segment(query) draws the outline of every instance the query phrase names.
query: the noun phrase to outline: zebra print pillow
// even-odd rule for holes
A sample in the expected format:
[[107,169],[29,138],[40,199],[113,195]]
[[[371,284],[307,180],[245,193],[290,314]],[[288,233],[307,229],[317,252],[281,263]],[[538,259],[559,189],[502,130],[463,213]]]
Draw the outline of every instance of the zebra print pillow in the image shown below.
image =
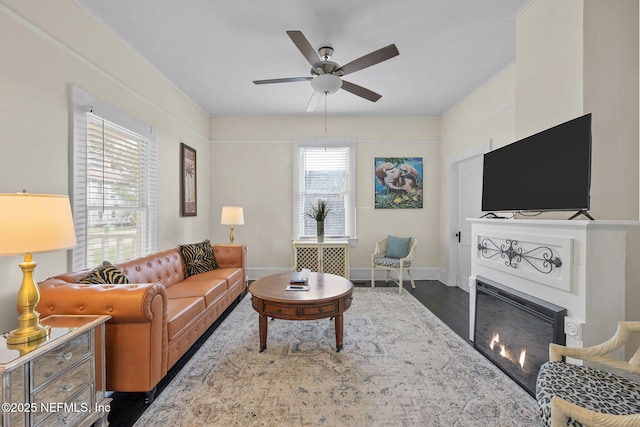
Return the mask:
[[218,268],[218,266],[209,240],[204,240],[203,242],[191,244],[179,245],[178,249],[184,261],[185,277],[189,277],[193,275],[206,272]]
[[129,284],[129,281],[125,275],[108,261],[104,261],[101,265],[94,269],[86,275],[78,278],[77,283],[90,284]]

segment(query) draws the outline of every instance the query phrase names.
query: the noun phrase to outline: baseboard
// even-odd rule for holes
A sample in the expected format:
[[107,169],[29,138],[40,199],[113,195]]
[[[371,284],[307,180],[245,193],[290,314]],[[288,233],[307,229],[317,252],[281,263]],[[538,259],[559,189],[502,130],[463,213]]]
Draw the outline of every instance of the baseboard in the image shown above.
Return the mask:
[[[438,267],[415,267],[411,269],[414,280],[437,280],[445,284],[447,275],[445,271]],[[253,280],[273,274],[285,273],[291,271],[291,267],[251,267],[247,268],[247,273],[249,280]],[[371,269],[367,267],[350,268],[350,280],[355,281],[371,281]],[[376,274],[376,280],[383,280],[385,273],[381,271]],[[408,280],[408,276],[405,278]]]
[[269,275],[276,274],[291,272],[291,267],[247,267],[247,275],[249,280],[255,280]]
[[[441,268],[434,267],[414,267],[411,269],[412,275],[414,280],[437,280],[442,281],[445,275]],[[364,280],[371,281],[371,269],[367,267],[361,268],[350,268],[350,280]],[[383,280],[386,274],[383,270],[376,273],[376,280]],[[405,275],[405,280],[409,279],[408,275]]]

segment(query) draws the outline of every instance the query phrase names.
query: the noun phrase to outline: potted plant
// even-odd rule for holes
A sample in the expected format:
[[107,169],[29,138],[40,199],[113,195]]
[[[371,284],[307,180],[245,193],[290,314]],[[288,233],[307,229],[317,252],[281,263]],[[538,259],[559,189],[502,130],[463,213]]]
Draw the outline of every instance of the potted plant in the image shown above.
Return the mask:
[[331,210],[327,205],[327,204],[323,199],[319,199],[316,206],[311,206],[311,211],[305,214],[307,216],[315,220],[316,220],[317,242],[324,242],[324,221],[328,214]]

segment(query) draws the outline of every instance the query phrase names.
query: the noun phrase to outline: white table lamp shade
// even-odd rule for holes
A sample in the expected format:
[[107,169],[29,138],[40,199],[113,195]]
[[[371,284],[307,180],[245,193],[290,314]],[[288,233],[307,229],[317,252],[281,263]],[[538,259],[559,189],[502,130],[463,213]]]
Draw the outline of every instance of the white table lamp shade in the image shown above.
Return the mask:
[[16,193],[12,194],[0,194],[0,255],[23,255],[27,253],[44,252],[69,248],[76,245],[76,237],[70,204],[68,196],[39,194]]
[[31,344],[46,338],[50,330],[49,326],[40,324],[39,313],[35,310],[40,298],[39,290],[34,278],[34,271],[37,265],[32,258],[32,253],[44,252],[70,248],[76,244],[76,237],[69,199],[65,196],[21,193],[0,194],[0,255],[24,255],[24,261],[19,265],[23,273],[23,280],[18,295],[18,304],[22,310],[18,320],[18,328],[11,331],[6,335],[6,343],[11,346],[19,346],[23,350],[30,348]]
[[235,206],[225,206],[222,208],[221,219],[221,225],[243,225],[244,221],[243,208]]

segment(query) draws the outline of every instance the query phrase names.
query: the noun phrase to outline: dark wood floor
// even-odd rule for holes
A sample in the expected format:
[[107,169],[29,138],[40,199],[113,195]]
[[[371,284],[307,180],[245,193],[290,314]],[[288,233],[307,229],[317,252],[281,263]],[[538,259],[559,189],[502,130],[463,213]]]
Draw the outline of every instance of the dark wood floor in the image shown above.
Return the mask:
[[[469,312],[468,307],[468,294],[459,288],[449,287],[438,281],[416,280],[416,289],[412,289],[409,282],[405,282],[405,289],[414,296],[454,331],[468,341]],[[132,426],[147,408],[144,402],[144,393],[113,393],[109,418],[110,425],[114,427],[123,427]],[[172,368],[164,379],[159,383],[156,396],[160,395],[165,388],[184,366],[235,306],[234,304],[194,345],[184,357]],[[355,287],[370,287],[370,281],[354,281]],[[384,281],[376,281],[376,287],[386,287]],[[388,286],[397,287],[390,282]]]
[[[409,282],[405,282],[404,288],[423,304],[427,308],[439,318],[457,334],[469,342],[469,294],[458,287],[449,287],[438,281],[433,280],[431,281],[415,281],[416,285],[416,289],[412,289]],[[376,287],[385,286],[384,281],[376,281]],[[370,281],[368,281],[366,286],[370,286]],[[392,287],[397,287],[394,283]]]

